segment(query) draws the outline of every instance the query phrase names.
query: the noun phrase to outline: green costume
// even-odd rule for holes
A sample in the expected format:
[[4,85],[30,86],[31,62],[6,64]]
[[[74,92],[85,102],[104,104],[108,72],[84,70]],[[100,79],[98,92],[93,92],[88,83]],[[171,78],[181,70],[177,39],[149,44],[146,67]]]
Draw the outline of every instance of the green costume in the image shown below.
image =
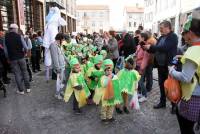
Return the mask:
[[134,91],[135,91],[136,85],[140,78],[140,77],[139,73],[135,70],[134,70],[123,69],[119,71],[117,75],[119,79],[120,83],[120,88],[121,92],[127,93],[128,94],[133,95]]
[[[181,60],[182,64],[183,64],[187,61],[185,60],[189,60],[196,64],[198,67],[196,72],[199,78],[200,78],[200,46],[192,46],[191,48],[190,46],[183,56]],[[198,82],[196,76],[193,77],[193,82],[189,83],[187,83],[181,82],[182,95],[182,99],[186,100],[186,101],[190,99],[197,83]]]
[[[85,103],[86,105],[86,100],[87,98],[90,94],[90,92],[86,84],[83,76],[81,72],[75,73],[71,72],[69,79],[67,83],[67,86],[65,91],[64,98],[65,102],[68,102],[69,100],[69,99],[73,93],[74,92],[76,99],[79,103],[79,107],[82,107]],[[73,66],[79,64],[78,60],[76,58],[72,58],[70,61],[70,65],[73,69]],[[80,90],[78,90],[73,87],[77,87],[75,86],[80,86],[83,88]]]
[[[94,66],[90,68],[89,69],[86,73],[87,84],[89,88],[89,89],[94,90],[95,90],[95,89],[97,85],[99,80],[100,80],[101,76],[103,76],[104,72],[102,68],[101,67],[98,71]],[[102,62],[103,61],[103,57],[100,55],[96,55],[98,56],[95,56],[94,60],[94,64],[97,64]]]
[[[109,99],[110,100],[105,100],[104,98],[106,91],[109,87],[108,88],[109,84],[108,85],[109,81],[110,78],[109,77],[104,75],[105,76],[102,76],[100,81],[99,82],[97,89],[95,90],[95,94],[93,99],[96,104],[99,104],[101,100],[102,102],[102,106],[114,106],[114,105],[122,103],[122,99],[120,89],[120,84],[119,80],[117,76],[112,74],[112,78],[111,83],[112,81],[112,87],[111,85],[113,92],[114,90],[114,94],[113,98]],[[104,69],[107,67],[111,67],[113,70],[113,64],[112,60],[108,59],[107,59],[103,61],[103,65]]]

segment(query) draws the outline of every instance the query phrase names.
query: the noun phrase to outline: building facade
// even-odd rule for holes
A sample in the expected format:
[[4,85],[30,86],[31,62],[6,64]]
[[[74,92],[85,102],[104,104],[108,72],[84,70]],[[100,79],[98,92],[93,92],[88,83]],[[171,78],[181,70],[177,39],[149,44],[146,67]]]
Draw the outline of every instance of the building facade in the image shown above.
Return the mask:
[[11,23],[15,23],[19,25],[20,29],[21,29],[25,32],[29,27],[32,27],[35,31],[38,30],[43,30],[44,28],[44,4],[45,4],[44,0],[1,0],[0,3],[0,29],[3,30],[8,30],[9,26]]
[[144,3],[144,28],[149,30],[150,28],[152,32],[159,32],[159,23],[164,20],[168,20],[172,23],[172,27],[175,33],[180,34],[183,25],[187,19],[188,15],[190,15],[192,11],[193,10],[198,7],[200,7],[200,0],[158,0],[145,0]]
[[134,7],[125,7],[125,17],[126,15],[125,20],[126,20],[125,23],[125,29],[129,31],[133,31],[137,30],[138,26],[141,26],[139,25],[143,26],[143,22],[144,8]]
[[77,31],[80,32],[84,32],[88,33],[99,32],[108,31],[109,29],[109,7],[106,5],[78,5],[77,8]]
[[67,20],[67,25],[68,23],[67,28],[68,32],[73,33],[71,32],[76,32],[76,0],[66,0],[67,2],[66,3],[67,5],[66,6]]

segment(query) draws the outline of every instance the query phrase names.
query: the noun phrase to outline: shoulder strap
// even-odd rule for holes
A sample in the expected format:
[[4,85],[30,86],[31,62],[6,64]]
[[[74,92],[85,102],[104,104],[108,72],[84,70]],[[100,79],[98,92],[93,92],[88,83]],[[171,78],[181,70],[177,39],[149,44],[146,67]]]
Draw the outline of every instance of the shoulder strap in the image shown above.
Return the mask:
[[196,77],[199,84],[200,84],[200,80],[198,75],[195,71],[195,77]]

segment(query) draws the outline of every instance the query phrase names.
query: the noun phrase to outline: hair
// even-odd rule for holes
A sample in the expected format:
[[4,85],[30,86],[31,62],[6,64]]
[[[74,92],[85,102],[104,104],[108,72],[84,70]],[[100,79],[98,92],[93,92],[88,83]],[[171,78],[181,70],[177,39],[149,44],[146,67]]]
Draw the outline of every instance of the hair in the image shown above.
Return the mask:
[[42,36],[42,31],[38,31],[37,34],[38,36]]
[[60,42],[60,46],[62,42],[62,41],[64,38],[64,37],[63,33],[58,33],[55,38],[55,40],[59,40]]
[[63,33],[58,33],[55,38],[55,40],[60,40],[64,39]]
[[133,58],[129,58],[126,62],[133,66],[135,63],[134,59]]
[[138,28],[138,30],[144,31],[143,30],[143,26],[140,25]]
[[38,35],[35,33],[33,33],[32,38],[33,39],[35,39]]
[[160,25],[164,25],[162,26],[167,27],[171,30],[172,30],[172,26],[170,21],[165,20],[161,22]]
[[112,37],[115,37],[115,31],[114,30],[110,30],[109,33]]
[[144,41],[147,41],[149,38],[148,34],[145,32],[143,32],[140,34],[143,39],[144,37]]
[[200,37],[200,20],[198,19],[192,19],[190,30],[197,36]]
[[18,33],[23,36],[24,34],[22,30],[20,29],[19,28]]
[[141,34],[141,31],[140,30],[136,30],[135,32],[135,36],[137,34]]

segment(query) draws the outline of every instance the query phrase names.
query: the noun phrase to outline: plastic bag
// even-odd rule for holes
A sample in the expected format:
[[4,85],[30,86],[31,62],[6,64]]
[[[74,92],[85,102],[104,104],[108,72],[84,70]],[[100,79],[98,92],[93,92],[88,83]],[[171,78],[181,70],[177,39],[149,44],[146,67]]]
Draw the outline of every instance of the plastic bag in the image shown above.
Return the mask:
[[165,80],[164,84],[166,97],[172,102],[174,103],[178,103],[180,101],[181,97],[181,89],[179,81],[176,80],[169,75],[167,80]]
[[140,105],[139,104],[137,91],[135,91],[132,98],[130,102],[130,106],[131,108],[136,110],[140,110]]

